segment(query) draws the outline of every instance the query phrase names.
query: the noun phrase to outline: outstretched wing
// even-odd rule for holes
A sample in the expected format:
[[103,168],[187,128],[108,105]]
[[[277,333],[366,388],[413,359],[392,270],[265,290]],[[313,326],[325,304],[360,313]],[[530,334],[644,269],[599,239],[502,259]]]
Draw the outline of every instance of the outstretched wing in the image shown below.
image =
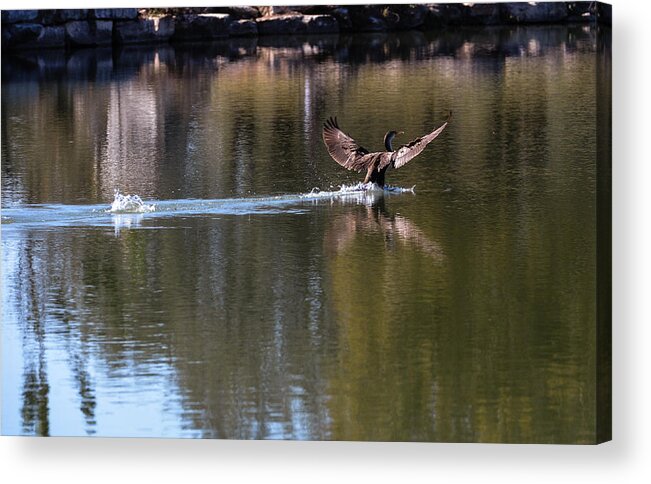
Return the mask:
[[394,168],[400,168],[423,151],[427,145],[437,137],[446,127],[450,121],[452,116],[452,112],[450,112],[445,123],[430,133],[414,140],[398,149],[393,156],[394,164]]
[[368,150],[362,147],[352,138],[339,129],[336,118],[330,118],[324,123],[323,134],[323,139],[330,155],[334,160],[342,166],[350,170],[361,171],[368,168],[369,164],[375,159],[373,157],[365,156],[369,154]]

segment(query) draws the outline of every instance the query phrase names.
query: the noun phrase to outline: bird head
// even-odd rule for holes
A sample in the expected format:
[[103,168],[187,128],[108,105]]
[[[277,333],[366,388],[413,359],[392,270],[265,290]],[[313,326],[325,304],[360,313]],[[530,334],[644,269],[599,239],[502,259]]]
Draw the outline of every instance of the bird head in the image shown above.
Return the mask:
[[399,135],[400,134],[404,134],[404,132],[402,131],[395,131],[393,130],[386,133],[384,141],[385,143],[385,148],[389,151],[393,151],[392,146],[392,142],[395,136]]

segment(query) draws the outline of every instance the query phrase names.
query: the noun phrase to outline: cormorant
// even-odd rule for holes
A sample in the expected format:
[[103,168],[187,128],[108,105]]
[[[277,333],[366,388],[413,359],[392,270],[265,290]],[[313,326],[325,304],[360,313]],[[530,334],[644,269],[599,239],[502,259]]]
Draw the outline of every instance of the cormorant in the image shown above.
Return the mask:
[[330,118],[324,123],[323,138],[330,155],[335,161],[345,168],[359,172],[367,171],[364,183],[372,182],[381,187],[385,184],[385,173],[389,167],[400,168],[423,151],[427,145],[437,137],[445,128],[451,120],[452,112],[450,112],[446,121],[439,127],[430,133],[416,139],[394,151],[392,147],[393,137],[404,132],[390,131],[386,133],[384,140],[386,151],[371,153],[360,145],[352,138],[346,134],[339,128],[336,117]]

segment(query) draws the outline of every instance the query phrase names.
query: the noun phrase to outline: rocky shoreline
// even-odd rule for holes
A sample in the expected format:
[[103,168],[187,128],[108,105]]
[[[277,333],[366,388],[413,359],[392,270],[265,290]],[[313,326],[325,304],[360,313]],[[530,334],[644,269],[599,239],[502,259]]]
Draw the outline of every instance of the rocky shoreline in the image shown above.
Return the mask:
[[2,49],[67,48],[211,40],[233,37],[250,37],[270,35],[291,35],[336,34],[342,32],[378,32],[402,30],[431,30],[462,25],[512,25],[582,23],[611,23],[611,6],[597,2],[520,2],[516,3],[468,3],[397,5],[379,5],[263,7],[218,7],[163,9],[140,9],[134,8],[112,9],[14,10],[2,10]]

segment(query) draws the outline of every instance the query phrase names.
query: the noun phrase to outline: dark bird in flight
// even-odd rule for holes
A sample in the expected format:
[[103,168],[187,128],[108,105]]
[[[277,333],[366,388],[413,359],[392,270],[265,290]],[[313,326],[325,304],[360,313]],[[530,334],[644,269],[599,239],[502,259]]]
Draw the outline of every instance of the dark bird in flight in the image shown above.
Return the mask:
[[387,151],[371,153],[362,147],[358,143],[339,128],[336,117],[330,118],[324,123],[323,134],[324,141],[330,155],[334,160],[346,169],[361,172],[365,169],[367,173],[363,183],[373,182],[382,187],[385,182],[385,173],[389,167],[400,168],[423,151],[427,145],[435,139],[446,127],[451,119],[452,113],[450,112],[446,121],[439,127],[430,133],[416,139],[394,151],[392,147],[393,137],[404,132],[388,131],[384,138],[385,147]]

